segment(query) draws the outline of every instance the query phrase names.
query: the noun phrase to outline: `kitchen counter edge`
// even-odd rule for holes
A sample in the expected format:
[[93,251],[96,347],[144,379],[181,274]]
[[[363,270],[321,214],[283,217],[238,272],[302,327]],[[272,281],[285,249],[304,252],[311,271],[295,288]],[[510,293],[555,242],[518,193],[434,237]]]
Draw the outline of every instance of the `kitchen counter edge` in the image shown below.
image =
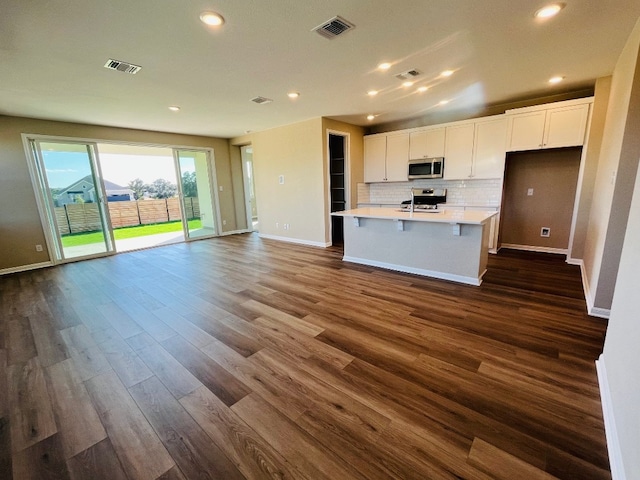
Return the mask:
[[483,224],[498,213],[494,211],[466,210],[439,210],[436,212],[426,211],[408,212],[402,211],[398,208],[380,208],[367,207],[337,212],[330,214],[334,216],[396,220],[425,222],[438,223],[451,223],[477,225]]

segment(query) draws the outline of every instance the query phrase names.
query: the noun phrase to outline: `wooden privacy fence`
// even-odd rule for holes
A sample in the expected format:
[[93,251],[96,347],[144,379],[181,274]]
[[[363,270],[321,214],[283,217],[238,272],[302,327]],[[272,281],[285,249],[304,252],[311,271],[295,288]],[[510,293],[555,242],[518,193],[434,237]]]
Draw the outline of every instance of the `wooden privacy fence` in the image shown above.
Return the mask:
[[[109,202],[108,207],[111,223],[114,229],[123,227],[168,222],[182,219],[180,207],[178,198],[143,200],[137,201]],[[85,203],[83,204],[71,204],[55,208],[55,214],[61,236],[71,234],[101,230],[100,218],[97,203]],[[187,219],[200,218],[199,202],[197,197],[187,197],[185,201],[185,211]]]

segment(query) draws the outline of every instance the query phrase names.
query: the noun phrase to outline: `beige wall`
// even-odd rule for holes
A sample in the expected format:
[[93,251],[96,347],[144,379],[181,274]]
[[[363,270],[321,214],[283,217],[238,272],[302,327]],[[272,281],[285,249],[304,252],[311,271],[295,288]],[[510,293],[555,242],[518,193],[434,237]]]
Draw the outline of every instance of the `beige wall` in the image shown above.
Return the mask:
[[[232,139],[231,145],[245,145],[250,143],[253,148],[253,160],[259,220],[259,230],[261,235],[278,237],[314,244],[325,245],[327,241],[325,215],[325,176],[323,153],[322,118],[315,118],[310,120],[247,135]],[[284,176],[284,184],[279,183],[280,175]],[[284,228],[285,224],[289,225],[288,229]]]
[[244,185],[244,172],[242,164],[242,160],[239,146],[234,145],[230,145],[229,154],[230,158],[231,172],[234,188],[233,194],[234,200],[236,224],[237,230],[244,230],[248,228]]
[[[571,223],[581,157],[581,148],[571,148],[512,153],[507,156],[503,204],[501,216],[500,243],[524,246],[532,246],[557,249],[568,249]],[[550,228],[549,238],[539,236],[542,227]],[[533,188],[533,195],[528,195],[529,188]]]
[[588,303],[595,308],[610,309],[615,285],[624,233],[627,221],[633,185],[640,155],[640,104],[640,77],[636,72],[638,65],[638,50],[640,43],[640,23],[637,23],[616,65],[613,75],[598,167],[594,189],[597,194],[597,200],[592,203],[584,250],[584,270],[587,283]]
[[573,242],[570,248],[571,260],[584,258],[584,250],[598,166],[610,93],[612,77],[608,76],[597,79],[595,89],[595,97],[593,105],[586,150],[583,155],[584,161],[577,206],[576,219]]
[[35,252],[35,244],[46,244],[41,224],[21,136],[22,133],[80,138],[86,139],[175,146],[210,148],[214,150],[217,180],[223,191],[218,191],[222,218],[227,221],[222,231],[232,231],[237,229],[234,191],[242,186],[232,174],[232,166],[230,162],[228,140],[215,138],[97,126],[47,121],[16,117],[0,116],[0,269],[18,268],[49,261],[47,252]]
[[[622,253],[603,354],[600,360],[606,373],[606,384],[610,395],[611,405],[607,405],[613,414],[618,435],[615,443],[618,447],[627,480],[636,479],[640,471],[640,456],[638,450],[640,443],[640,416],[637,409],[640,404],[640,352],[638,345],[640,341],[640,323],[638,315],[640,311],[640,297],[638,290],[640,283],[640,170],[635,178],[635,188]],[[614,455],[614,461],[619,457]]]
[[[357,199],[357,183],[362,182],[364,169],[363,142],[364,128],[325,118],[317,118],[310,120],[261,132],[252,133],[231,139],[232,156],[240,155],[238,146],[252,144],[260,234],[320,245],[330,245],[330,213],[328,197],[328,130],[349,134],[349,180],[351,204],[355,206]],[[284,186],[277,183],[280,175],[285,177]],[[289,224],[290,228],[286,231],[283,224]]]

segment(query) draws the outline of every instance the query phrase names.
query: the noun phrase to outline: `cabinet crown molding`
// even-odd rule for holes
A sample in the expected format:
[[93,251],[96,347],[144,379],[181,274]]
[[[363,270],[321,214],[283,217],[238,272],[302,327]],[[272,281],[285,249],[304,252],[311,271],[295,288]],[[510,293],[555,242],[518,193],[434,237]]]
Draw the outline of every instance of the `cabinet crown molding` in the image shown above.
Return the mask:
[[594,96],[576,99],[556,102],[542,104],[526,107],[511,109],[505,111],[505,115],[511,115],[548,109],[553,108],[567,107],[586,104],[590,104],[594,102]]

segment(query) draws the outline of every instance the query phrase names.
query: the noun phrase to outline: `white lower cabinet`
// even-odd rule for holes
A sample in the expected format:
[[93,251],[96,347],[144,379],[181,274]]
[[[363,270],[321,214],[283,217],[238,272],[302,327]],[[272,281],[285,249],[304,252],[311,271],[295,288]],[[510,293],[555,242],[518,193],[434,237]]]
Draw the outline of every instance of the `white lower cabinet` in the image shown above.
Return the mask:
[[441,208],[445,210],[457,210],[462,211],[466,210],[485,211],[496,211],[499,213],[491,218],[488,225],[489,231],[488,248],[490,253],[497,253],[498,233],[500,222],[500,212],[498,207],[486,206],[450,205],[443,205]]

